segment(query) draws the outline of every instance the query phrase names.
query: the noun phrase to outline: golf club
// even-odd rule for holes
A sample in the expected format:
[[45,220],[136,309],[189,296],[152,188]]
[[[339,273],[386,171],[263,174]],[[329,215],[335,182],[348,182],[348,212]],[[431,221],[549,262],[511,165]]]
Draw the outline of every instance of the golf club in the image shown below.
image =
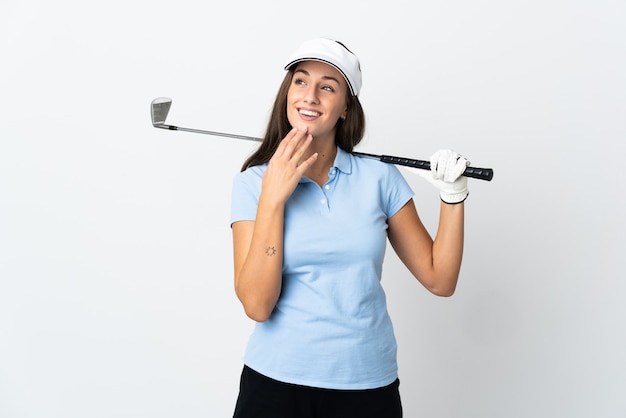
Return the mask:
[[[253,141],[260,142],[261,138],[233,134],[211,131],[187,128],[166,124],[165,121],[169,112],[172,103],[172,99],[164,97],[154,99],[151,103],[151,118],[153,126],[157,128],[190,132]],[[352,152],[353,155],[364,156],[380,160],[382,162],[428,170],[430,169],[430,161],[412,159],[386,155],[380,155],[357,152]],[[463,176],[482,180],[491,181],[493,177],[493,170],[489,168],[466,167]]]

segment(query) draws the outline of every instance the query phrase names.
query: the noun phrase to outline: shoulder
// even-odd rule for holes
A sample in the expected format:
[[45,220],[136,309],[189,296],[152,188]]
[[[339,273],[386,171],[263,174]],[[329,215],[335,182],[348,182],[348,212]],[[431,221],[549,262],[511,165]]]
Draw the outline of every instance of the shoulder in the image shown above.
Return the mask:
[[238,221],[245,220],[254,220],[259,196],[261,191],[262,179],[266,166],[261,165],[248,168],[242,172],[237,173],[233,179],[231,199],[231,224]]
[[234,175],[232,182],[232,191],[233,195],[252,195],[256,196],[260,194],[262,182],[263,174],[268,165],[266,164],[250,167],[245,170]]
[[379,159],[367,156],[357,155],[351,154],[352,167],[357,174],[366,174],[375,175],[376,177],[390,179],[398,179],[403,177],[399,169],[395,165],[380,161]]
[[267,167],[267,164],[261,164],[263,165],[252,166],[243,171],[238,173],[234,176],[233,180],[235,184],[250,183],[254,183],[260,181]]
[[353,171],[360,178],[364,179],[369,189],[373,189],[372,185],[376,185],[388,217],[392,216],[415,194],[398,167],[392,164],[380,161],[378,159],[366,156],[353,155],[354,160]]

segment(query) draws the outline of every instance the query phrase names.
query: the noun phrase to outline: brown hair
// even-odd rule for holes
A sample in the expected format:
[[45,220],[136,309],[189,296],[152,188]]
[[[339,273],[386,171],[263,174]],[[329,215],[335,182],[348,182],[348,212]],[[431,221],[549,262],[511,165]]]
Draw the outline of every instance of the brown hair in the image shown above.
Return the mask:
[[[243,164],[241,172],[250,167],[263,164],[269,161],[275,152],[280,142],[289,132],[292,128],[287,118],[287,94],[293,78],[295,66],[288,70],[278,91],[262,143],[259,147]],[[365,117],[363,109],[357,96],[352,96],[347,89],[347,106],[346,119],[338,119],[335,140],[336,145],[345,151],[350,152],[362,140],[365,130]]]

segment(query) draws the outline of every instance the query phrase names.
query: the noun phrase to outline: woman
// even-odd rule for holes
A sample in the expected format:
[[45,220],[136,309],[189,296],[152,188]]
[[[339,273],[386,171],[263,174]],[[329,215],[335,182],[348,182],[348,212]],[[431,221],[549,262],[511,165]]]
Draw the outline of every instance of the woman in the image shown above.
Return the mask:
[[387,238],[408,270],[432,293],[443,296],[453,295],[460,269],[463,246],[464,201],[468,194],[466,178],[460,176],[468,162],[453,151],[438,151],[433,157],[426,178],[441,190],[440,224],[434,241],[420,221],[413,202],[413,193],[396,166],[349,154],[363,137],[365,119],[358,97],[361,86],[361,72],[358,58],[339,42],[315,38],[302,44],[285,66],[287,73],[278,93],[263,142],[234,179],[232,213],[235,291],[248,316],[257,322],[246,351],[235,417],[402,417],[396,357],[396,343],[380,281]]

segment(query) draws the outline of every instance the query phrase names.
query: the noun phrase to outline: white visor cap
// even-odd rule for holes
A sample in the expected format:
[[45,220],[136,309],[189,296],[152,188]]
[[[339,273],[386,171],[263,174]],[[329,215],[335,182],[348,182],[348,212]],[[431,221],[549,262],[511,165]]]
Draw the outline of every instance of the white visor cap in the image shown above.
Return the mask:
[[353,96],[358,96],[362,85],[362,78],[359,60],[356,56],[341,44],[334,40],[323,38],[318,38],[304,42],[290,57],[288,63],[284,70],[288,70],[294,65],[300,62],[313,60],[326,63],[336,68],[344,77]]

